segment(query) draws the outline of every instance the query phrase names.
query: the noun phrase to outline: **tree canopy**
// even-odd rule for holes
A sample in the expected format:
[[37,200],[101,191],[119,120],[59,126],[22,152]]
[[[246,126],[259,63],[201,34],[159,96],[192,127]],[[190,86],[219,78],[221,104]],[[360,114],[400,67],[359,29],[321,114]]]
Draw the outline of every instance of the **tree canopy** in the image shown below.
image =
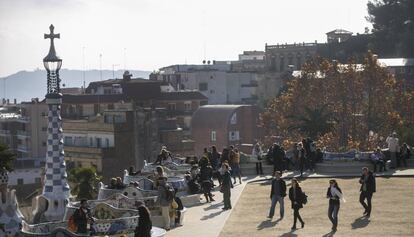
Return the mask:
[[15,159],[15,154],[10,151],[8,146],[4,144],[0,143],[0,169],[4,168],[3,167],[8,171],[12,171],[13,169],[13,162]]
[[96,198],[97,193],[98,191],[97,187],[99,182],[101,181],[101,177],[96,174],[96,170],[93,168],[83,167],[79,167],[81,168],[76,168],[72,169],[69,173],[68,180],[72,187],[72,194],[77,196],[78,200],[82,199],[86,199],[90,200]]
[[288,82],[286,91],[271,101],[261,115],[262,124],[266,133],[265,142],[274,142],[274,137],[279,137],[283,143],[287,145],[308,136],[318,141],[320,145],[326,146],[333,150],[343,150],[351,148],[368,149],[381,145],[391,132],[396,131],[402,134],[406,133],[405,140],[412,139],[408,128],[414,128],[414,90],[405,88],[403,81],[398,81],[388,72],[387,68],[380,66],[377,62],[376,56],[369,52],[365,57],[363,64],[356,64],[352,59],[346,64],[341,64],[323,59],[311,62],[304,65],[300,76]]
[[414,1],[410,0],[370,0],[367,5],[368,9],[368,15],[367,20],[373,24],[373,40],[372,44],[374,51],[383,57],[414,57]]

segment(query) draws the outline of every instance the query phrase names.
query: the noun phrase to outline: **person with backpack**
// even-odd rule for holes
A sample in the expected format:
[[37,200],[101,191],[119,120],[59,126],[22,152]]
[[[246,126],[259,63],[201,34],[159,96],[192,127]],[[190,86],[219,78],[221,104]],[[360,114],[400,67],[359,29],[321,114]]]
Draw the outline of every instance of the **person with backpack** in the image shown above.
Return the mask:
[[87,206],[87,201],[86,199],[82,199],[80,202],[80,207],[77,209],[75,211],[73,215],[73,222],[75,223],[76,227],[76,233],[81,234],[87,234],[88,232],[87,226],[88,220],[91,221],[92,221],[90,210]]
[[299,185],[297,178],[293,178],[291,182],[292,186],[289,190],[289,199],[291,200],[291,204],[293,211],[294,220],[293,225],[291,229],[294,230],[296,229],[296,224],[298,219],[301,223],[301,228],[304,228],[305,222],[303,221],[299,212],[299,209],[303,208],[303,204],[307,204],[307,197],[305,193],[304,193]]
[[276,203],[279,202],[280,208],[280,220],[283,219],[284,215],[284,198],[286,195],[286,185],[285,181],[281,178],[282,174],[280,171],[275,171],[274,174],[274,179],[272,180],[270,196],[271,202],[271,206],[268,217],[270,219],[272,219],[274,215]]
[[159,177],[158,182],[158,194],[157,203],[160,205],[163,219],[164,221],[164,229],[169,230],[170,230],[170,207],[172,202],[174,198],[174,189],[168,184],[167,183],[167,177]]
[[330,220],[332,223],[332,231],[336,231],[337,230],[338,220],[338,215],[340,207],[340,202],[341,198],[344,201],[342,192],[336,180],[333,179],[329,181],[329,185],[330,185],[327,191],[327,197],[329,200],[328,216]]

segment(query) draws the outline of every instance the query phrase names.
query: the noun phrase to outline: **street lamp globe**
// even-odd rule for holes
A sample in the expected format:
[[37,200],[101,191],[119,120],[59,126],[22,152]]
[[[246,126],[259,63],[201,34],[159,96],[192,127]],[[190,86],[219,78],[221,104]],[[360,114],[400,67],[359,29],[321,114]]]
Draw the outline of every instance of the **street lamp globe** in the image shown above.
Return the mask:
[[45,68],[47,72],[47,97],[51,97],[50,96],[54,97],[60,94],[60,84],[59,71],[61,67],[62,63],[62,59],[61,59],[56,55],[56,51],[54,45],[54,39],[56,38],[60,38],[60,34],[55,34],[54,31],[54,26],[50,24],[49,30],[50,28],[50,33],[48,34],[44,34],[44,38],[46,39],[50,39],[50,47],[48,55],[43,59],[43,63]]

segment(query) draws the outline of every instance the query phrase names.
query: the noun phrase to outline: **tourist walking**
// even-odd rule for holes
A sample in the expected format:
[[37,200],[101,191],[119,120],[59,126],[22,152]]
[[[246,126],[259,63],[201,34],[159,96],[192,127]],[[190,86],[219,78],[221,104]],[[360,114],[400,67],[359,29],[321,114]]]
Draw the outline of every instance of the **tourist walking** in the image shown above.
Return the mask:
[[238,150],[238,149],[233,148],[233,153],[231,156],[230,164],[233,178],[234,180],[234,184],[236,184],[236,177],[240,178],[239,179],[239,183],[241,184],[242,182],[241,178],[240,161],[240,154]]
[[227,210],[232,209],[230,197],[231,197],[231,189],[233,186],[231,179],[231,175],[229,170],[229,166],[227,163],[223,163],[222,166],[222,170],[223,176],[221,185],[220,190],[223,194],[223,199],[224,205],[223,210]]
[[291,200],[291,204],[293,211],[294,220],[293,225],[291,229],[294,230],[296,229],[296,224],[298,219],[301,223],[301,227],[304,228],[305,223],[302,219],[299,212],[299,209],[303,208],[305,194],[302,191],[301,187],[300,187],[297,179],[293,178],[291,182],[292,186],[289,190],[289,199]]
[[211,166],[209,165],[208,165],[204,167],[201,167],[200,172],[200,176],[201,186],[207,203],[215,201],[211,192],[211,191],[213,184],[212,175],[213,177],[213,170]]
[[134,237],[151,237],[151,233],[152,225],[151,216],[149,210],[143,205],[142,205],[138,207],[139,218],[138,219],[138,224],[134,232]]
[[276,205],[279,201],[280,209],[280,220],[283,219],[284,215],[284,198],[286,195],[286,185],[285,181],[281,178],[282,174],[280,171],[275,171],[273,175],[274,177],[272,180],[270,196],[271,201],[271,205],[269,213],[268,218],[272,219],[274,215]]
[[[372,207],[371,201],[372,199],[373,193],[376,192],[376,186],[375,177],[371,171],[366,167],[365,166],[362,170],[362,175],[359,181],[361,185],[360,190],[360,196],[359,200],[361,204],[364,208],[365,210],[363,214],[367,217],[369,218],[371,213]],[[366,198],[366,202],[365,204],[365,200]]]
[[158,182],[158,194],[157,203],[160,205],[163,219],[164,221],[164,229],[169,230],[170,230],[170,208],[172,201],[174,198],[174,191],[167,183],[167,177],[159,177]]
[[389,152],[390,152],[391,168],[395,169],[397,164],[396,165],[397,154],[399,151],[399,139],[397,138],[397,134],[398,133],[394,132],[388,138],[387,136],[386,142],[388,145]]
[[338,220],[338,215],[340,207],[340,200],[344,198],[343,197],[342,192],[338,185],[336,179],[335,181],[334,179],[329,181],[330,186],[329,187],[327,191],[327,197],[329,200],[328,216],[330,220],[332,223],[332,231],[336,231],[337,230]]

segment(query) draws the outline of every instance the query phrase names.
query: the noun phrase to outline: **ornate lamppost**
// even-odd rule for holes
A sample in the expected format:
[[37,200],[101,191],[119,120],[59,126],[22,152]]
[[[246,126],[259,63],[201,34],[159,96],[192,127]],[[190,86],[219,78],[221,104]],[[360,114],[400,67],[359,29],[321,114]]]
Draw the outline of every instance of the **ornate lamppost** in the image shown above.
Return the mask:
[[62,95],[60,92],[60,84],[59,71],[63,62],[56,54],[54,43],[54,38],[60,38],[60,34],[54,34],[54,25],[50,25],[50,34],[44,34],[44,39],[50,39],[50,47],[48,55],[42,60],[47,73],[47,87],[46,102],[48,105],[48,133],[45,176],[43,187],[42,195],[48,202],[48,207],[44,215],[48,221],[62,220],[65,212],[65,208],[69,198],[70,190],[67,180],[66,167],[64,159],[63,137],[62,122],[60,114],[62,99]]

